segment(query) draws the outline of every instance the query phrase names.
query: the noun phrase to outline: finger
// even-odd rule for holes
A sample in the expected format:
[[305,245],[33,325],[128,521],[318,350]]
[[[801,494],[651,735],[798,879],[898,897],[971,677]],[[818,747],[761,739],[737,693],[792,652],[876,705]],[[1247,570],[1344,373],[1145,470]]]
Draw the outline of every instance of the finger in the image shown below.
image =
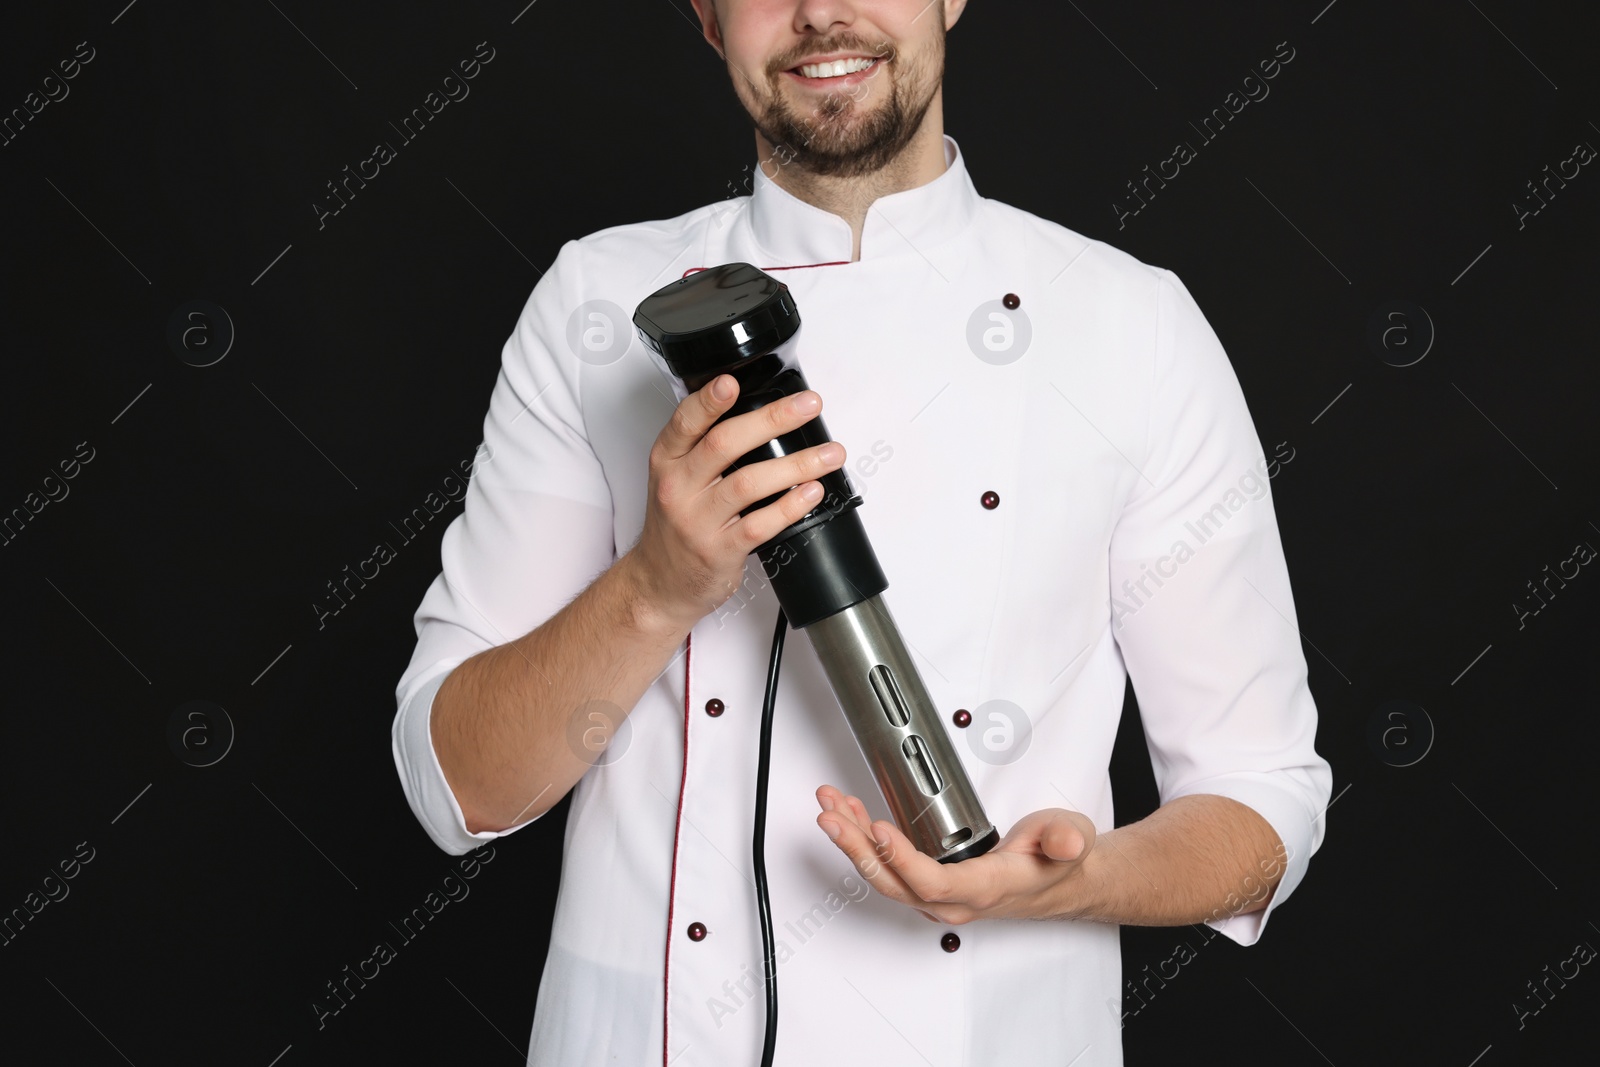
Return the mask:
[[817,822],[869,883],[886,897],[916,907],[923,903],[907,887],[894,870],[879,858],[875,842],[866,832],[851,819],[843,818],[839,811],[821,813],[817,817]]
[[1017,822],[992,851],[1038,855],[1054,862],[1072,862],[1080,860],[1093,846],[1096,836],[1093,821],[1081,813],[1061,808],[1051,808],[1029,813]]
[[908,837],[890,822],[881,819],[871,825],[871,833],[878,846],[877,853],[911,893],[929,904],[967,904],[975,885],[975,868],[961,864],[942,864],[916,849]]
[[1050,859],[1065,862],[1080,861],[1092,847],[1095,837],[1093,823],[1080,813],[1061,811],[1042,828],[1039,838],[1039,850]]
[[822,407],[820,396],[814,390],[804,390],[754,410],[741,413],[710,426],[686,458],[686,472],[691,485],[710,485],[743,455],[793,430],[817,417]]
[[[762,544],[815,508],[822,498],[821,487],[816,480],[842,467],[846,459],[845,448],[836,442],[827,442],[792,454],[765,460],[739,468],[712,484],[711,492],[715,513],[727,515],[738,524],[741,537],[752,547]],[[808,491],[776,500],[741,517],[737,513],[764,499],[792,488]],[[800,505],[799,513],[793,513],[790,502]],[[829,501],[830,506],[838,508],[840,501]]]
[[853,795],[846,796],[846,802],[862,829],[870,835],[870,828],[872,820],[862,801]]
[[[776,537],[787,527],[797,522],[815,509],[823,498],[824,488],[817,480],[807,480],[795,486],[776,501],[744,516],[739,515],[738,509],[728,509],[727,535],[734,538],[738,546],[749,553]],[[796,549],[786,542],[775,546],[770,557],[769,578],[780,569],[798,557]]]
[[835,787],[825,784],[817,790],[818,801],[825,811],[831,811],[854,822],[866,834],[870,835],[870,822],[859,800],[852,796],[847,795]]
[[827,783],[818,788],[816,795],[820,806],[826,811],[836,811],[844,815],[850,815],[847,804],[848,798],[837,788]]
[[[722,374],[679,402],[671,418],[658,436],[656,447],[662,460],[676,460],[690,453],[712,427],[718,418],[731,407],[739,392],[737,379],[728,374]],[[718,395],[720,390],[726,390],[726,395]]]

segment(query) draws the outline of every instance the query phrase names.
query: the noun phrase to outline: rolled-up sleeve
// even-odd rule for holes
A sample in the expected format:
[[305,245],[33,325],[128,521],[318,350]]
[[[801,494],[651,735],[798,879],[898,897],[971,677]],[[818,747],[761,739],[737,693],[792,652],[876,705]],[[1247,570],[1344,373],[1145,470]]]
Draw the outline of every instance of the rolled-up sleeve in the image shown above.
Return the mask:
[[[1314,749],[1317,719],[1270,488],[1293,449],[1265,456],[1232,366],[1214,332],[1182,282],[1170,271],[1160,269],[1156,295],[1157,327],[1149,389],[1149,422],[1139,475],[1112,534],[1109,563],[1114,634],[1133,683],[1162,804],[1193,793],[1227,796],[1255,810],[1273,827],[1283,844],[1283,877],[1264,911],[1213,918],[1208,924],[1241,945],[1255,944],[1273,911],[1291,896],[1321,843],[1332,784],[1331,767]],[[1238,887],[1241,903],[1259,883]]]
[[396,689],[397,711],[392,728],[393,755],[406,799],[431,841],[456,856],[531,823],[531,818],[500,831],[470,832],[432,744],[430,722],[434,696],[451,670],[475,654],[523,636],[554,615],[614,561],[613,504],[605,475],[586,433],[580,402],[580,364],[566,344],[567,316],[577,305],[580,244],[568,241],[533,290],[502,350],[501,367],[490,397],[482,443],[473,461],[462,512],[448,525],[441,542],[441,571],[428,588],[413,618],[417,644]]

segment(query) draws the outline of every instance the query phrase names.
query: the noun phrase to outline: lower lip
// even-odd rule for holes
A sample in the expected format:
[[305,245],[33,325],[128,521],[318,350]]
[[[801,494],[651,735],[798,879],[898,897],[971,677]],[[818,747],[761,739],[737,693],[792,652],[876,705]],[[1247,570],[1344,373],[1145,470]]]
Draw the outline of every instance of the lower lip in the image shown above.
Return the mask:
[[876,58],[869,66],[855,72],[841,76],[822,78],[807,77],[794,70],[783,72],[796,83],[806,88],[824,90],[832,88],[849,88],[859,84],[875,73],[884,61]]

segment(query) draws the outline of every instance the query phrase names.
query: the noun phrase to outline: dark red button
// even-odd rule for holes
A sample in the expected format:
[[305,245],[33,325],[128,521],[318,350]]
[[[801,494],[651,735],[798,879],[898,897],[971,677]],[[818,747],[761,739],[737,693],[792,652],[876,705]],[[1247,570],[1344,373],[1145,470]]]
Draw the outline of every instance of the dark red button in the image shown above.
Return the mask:
[[960,946],[960,937],[953,932],[947,932],[941,937],[940,944],[943,949],[947,952],[955,952]]
[[958,709],[952,716],[954,722],[957,727],[964,728],[969,726],[972,718],[970,712],[965,709]]
[[699,942],[704,939],[707,933],[707,929],[703,923],[697,922],[692,922],[687,929],[687,934],[691,941]]
[[982,494],[980,501],[982,506],[986,509],[992,510],[998,506],[999,500],[998,494],[993,491],[987,491]]
[[705,709],[706,713],[713,718],[721,715],[725,709],[724,703],[720,699],[712,698],[706,702]]
[[1007,293],[1003,298],[1003,304],[1005,308],[1014,310],[1020,306],[1020,300],[1018,296],[1012,293]]

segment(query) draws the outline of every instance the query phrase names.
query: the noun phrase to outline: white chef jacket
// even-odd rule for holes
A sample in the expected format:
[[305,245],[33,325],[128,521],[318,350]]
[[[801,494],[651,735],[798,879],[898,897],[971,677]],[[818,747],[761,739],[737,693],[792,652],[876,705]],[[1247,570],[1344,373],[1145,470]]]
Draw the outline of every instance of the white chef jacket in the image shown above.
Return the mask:
[[[857,262],[846,221],[794,197],[757,170],[753,192],[666,220],[614,227],[565,244],[533,291],[508,341],[483,427],[486,453],[442,542],[442,569],[415,612],[416,649],[398,685],[392,749],[407,800],[434,843],[454,855],[518,830],[470,833],[431,746],[432,696],[453,666],[541,625],[638,540],[646,507],[648,453],[675,403],[628,318],[650,292],[694,269],[740,260],[771,271],[790,288],[803,320],[795,351],[863,503],[859,512],[890,584],[884,595],[990,819],[1003,833],[1028,812],[1060,806],[1084,812],[1102,833],[1115,827],[1108,763],[1131,674],[1161,799],[1215,793],[1245,803],[1274,826],[1290,858],[1268,909],[1211,923],[1235,942],[1250,945],[1301,880],[1322,839],[1332,774],[1314,748],[1316,715],[1259,439],[1225,350],[1175,274],[976,191],[955,140],[945,137],[947,170],[928,184],[879,198],[867,213]],[[536,1003],[529,1064],[753,1065],[763,1035],[762,952],[750,861],[758,728],[777,601],[754,555],[738,595],[704,618],[629,714],[627,746],[590,769],[574,788],[549,953]],[[950,929],[872,891],[816,823],[815,788],[829,782],[888,814],[807,638],[790,631],[777,692],[766,843],[780,991],[777,1064],[1119,1065],[1122,988],[1118,925],[1076,921],[984,920]],[[600,300],[620,310],[629,347],[614,357]],[[975,713],[965,731],[950,721],[958,707]]]

